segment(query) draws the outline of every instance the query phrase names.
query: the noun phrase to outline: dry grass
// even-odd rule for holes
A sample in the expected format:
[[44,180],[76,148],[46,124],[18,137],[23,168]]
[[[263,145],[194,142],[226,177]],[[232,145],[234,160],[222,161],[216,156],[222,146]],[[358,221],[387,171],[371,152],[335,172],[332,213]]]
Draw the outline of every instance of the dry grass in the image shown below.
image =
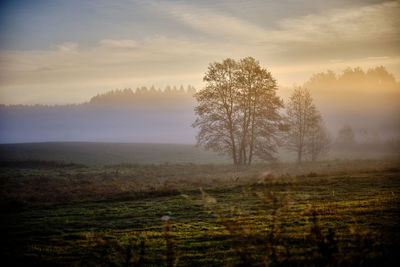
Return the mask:
[[17,205],[45,205],[61,203],[124,199],[134,199],[152,196],[178,195],[182,190],[195,190],[200,187],[207,188],[246,185],[252,183],[259,183],[279,181],[288,181],[301,177],[314,177],[328,175],[343,175],[361,172],[365,173],[372,172],[379,172],[387,170],[396,170],[400,164],[395,160],[353,160],[351,161],[332,161],[313,163],[293,164],[289,163],[257,164],[253,166],[237,169],[229,165],[162,164],[157,165],[125,164],[100,167],[88,167],[83,165],[67,164],[60,164],[53,162],[11,162],[2,164],[2,172],[0,176],[1,203],[13,203]]

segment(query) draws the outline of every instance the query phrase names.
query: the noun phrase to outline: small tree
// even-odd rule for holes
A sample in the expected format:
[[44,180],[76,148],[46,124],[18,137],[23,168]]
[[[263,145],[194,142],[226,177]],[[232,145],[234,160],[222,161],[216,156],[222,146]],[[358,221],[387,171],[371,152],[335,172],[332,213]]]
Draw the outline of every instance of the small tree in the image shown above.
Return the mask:
[[355,135],[353,130],[351,126],[349,125],[344,125],[338,132],[338,137],[337,135],[336,143],[341,146],[354,146],[356,143]]
[[316,145],[316,142],[311,142],[315,129],[318,129],[322,119],[314,104],[310,93],[308,89],[299,87],[294,90],[287,105],[287,121],[288,129],[287,133],[286,146],[288,149],[297,153],[297,161],[301,162],[305,154],[310,151],[310,144]]
[[314,126],[313,124],[312,128],[311,128],[306,147],[306,152],[309,156],[312,161],[316,161],[317,159],[326,154],[329,150],[331,143],[332,143],[331,138],[321,118]]

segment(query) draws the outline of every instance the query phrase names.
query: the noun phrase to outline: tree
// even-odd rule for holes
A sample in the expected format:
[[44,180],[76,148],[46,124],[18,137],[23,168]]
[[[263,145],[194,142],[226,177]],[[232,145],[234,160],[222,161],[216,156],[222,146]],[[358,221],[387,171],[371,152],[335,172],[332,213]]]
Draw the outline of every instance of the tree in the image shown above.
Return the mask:
[[239,164],[246,164],[250,165],[254,156],[266,160],[272,160],[276,151],[276,147],[282,119],[279,113],[279,109],[283,107],[283,103],[280,98],[276,96],[277,85],[275,80],[267,70],[260,67],[259,63],[254,58],[248,57],[241,60],[238,65],[237,79],[238,91],[238,101],[240,114],[241,128],[239,126],[241,139],[239,154]]
[[312,161],[315,161],[322,156],[328,152],[331,144],[332,143],[331,138],[321,118],[316,124],[312,125],[309,136],[308,141],[306,144],[306,153],[308,154]]
[[194,95],[199,105],[195,109],[196,116],[198,116],[192,127],[199,127],[200,130],[197,136],[197,140],[198,144],[203,145],[207,148],[219,152],[231,154],[234,164],[238,164],[237,155],[237,118],[235,117],[238,108],[236,99],[237,95],[236,85],[234,80],[237,64],[233,59],[227,59],[220,63],[214,63],[210,64],[203,80],[207,83],[206,87]]
[[353,130],[351,126],[349,125],[345,125],[340,129],[339,129],[337,138],[336,139],[336,143],[341,146],[346,147],[350,146],[354,146],[356,143],[355,135]]
[[312,147],[318,143],[312,139],[318,140],[317,136],[323,133],[316,134],[314,130],[321,130],[322,119],[314,104],[309,90],[305,88],[299,87],[294,90],[287,105],[287,115],[286,119],[288,128],[286,141],[286,145],[288,149],[297,153],[297,161],[301,162],[305,154],[311,151],[316,155],[316,151]]
[[281,99],[276,96],[277,85],[275,81],[267,70],[262,68],[254,58],[248,57],[237,61],[229,58],[220,63],[216,62],[210,64],[204,78],[207,86],[194,95],[199,105],[194,109],[197,117],[192,126],[200,128],[197,137],[198,144],[212,150],[230,155],[235,165],[250,165],[256,156],[263,159],[271,159],[276,151],[277,137],[281,123],[281,117],[278,110],[283,106]]

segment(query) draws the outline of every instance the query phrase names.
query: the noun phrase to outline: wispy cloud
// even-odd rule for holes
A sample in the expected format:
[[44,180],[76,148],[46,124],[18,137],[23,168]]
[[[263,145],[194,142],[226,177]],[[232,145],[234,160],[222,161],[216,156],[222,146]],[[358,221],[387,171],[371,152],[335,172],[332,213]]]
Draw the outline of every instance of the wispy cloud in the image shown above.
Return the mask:
[[226,13],[217,12],[209,8],[201,8],[174,2],[163,2],[161,3],[154,3],[154,6],[162,12],[165,12],[173,18],[182,22],[187,26],[204,33],[212,35],[214,37],[223,39],[226,38],[233,39],[239,42],[246,42],[265,39],[266,31],[262,28],[256,25]]
[[397,1],[392,1],[368,6],[343,9],[337,9],[327,10],[318,14],[311,14],[304,16],[283,19],[268,27],[263,27],[227,13],[220,12],[210,9],[197,7],[174,2],[166,2],[155,4],[160,11],[168,13],[172,18],[197,31],[222,39],[233,39],[240,43],[255,44],[263,44],[267,46],[274,46],[282,49],[293,48],[289,43],[294,43],[299,46],[301,43],[310,44],[329,45],[333,43],[359,42],[362,41],[364,45],[372,42],[375,43],[380,40],[384,42],[398,42],[400,39],[400,15],[400,3]]
[[134,40],[116,40],[104,39],[106,40],[101,40],[99,43],[99,45],[106,48],[117,49],[134,49],[138,47],[138,45],[136,41]]
[[145,38],[107,38],[101,39],[91,46],[81,44],[77,41],[51,45],[49,49],[12,51],[0,51],[0,94],[2,101],[9,102],[31,101],[37,90],[55,95],[66,88],[71,88],[70,95],[83,88],[89,87],[94,89],[85,89],[85,94],[79,94],[82,101],[102,88],[109,89],[155,83],[161,86],[178,83],[191,83],[198,87],[202,85],[201,80],[208,63],[228,57],[254,56],[273,71],[280,84],[302,83],[310,74],[330,68],[337,69],[358,65],[364,67],[383,65],[400,78],[400,15],[400,1],[394,1],[354,8],[325,10],[319,13],[281,19],[266,26],[254,20],[251,22],[237,15],[216,9],[170,1],[152,3],[153,12],[187,29],[190,33],[182,32],[169,35],[165,34],[149,33]]
[[[168,84],[190,84],[199,85],[201,81],[203,72],[208,62],[217,57],[204,44],[189,41],[183,38],[170,38],[160,35],[140,40],[102,40],[92,47],[81,47],[76,44],[66,43],[51,46],[49,50],[11,51],[0,51],[0,98],[3,103],[31,103],[37,100],[37,91],[43,96],[48,95],[53,97],[51,101],[59,103],[68,102],[68,99],[79,99],[83,101],[100,91],[118,88],[133,87],[152,84],[163,87]],[[43,97],[39,103],[47,103],[47,98]],[[77,94],[79,90],[83,92]]]
[[274,39],[281,41],[300,41],[311,42],[340,41],[372,41],[378,38],[383,38],[383,40],[400,40],[400,30],[398,26],[400,22],[400,3],[396,1],[349,9],[335,9],[326,11],[320,14],[312,14],[297,18],[289,18],[281,20],[278,24],[278,29],[272,31]]
[[56,50],[58,50],[64,52],[75,52],[77,50],[78,46],[78,44],[74,42],[67,42],[65,43],[59,44],[54,46]]

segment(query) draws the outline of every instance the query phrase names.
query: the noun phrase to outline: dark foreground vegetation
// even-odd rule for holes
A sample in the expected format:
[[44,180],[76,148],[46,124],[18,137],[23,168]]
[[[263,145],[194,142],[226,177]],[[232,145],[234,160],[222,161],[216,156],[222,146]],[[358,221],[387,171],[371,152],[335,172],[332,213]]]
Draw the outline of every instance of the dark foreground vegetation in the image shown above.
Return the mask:
[[249,168],[236,169],[229,165],[159,164],[130,164],[91,166],[40,161],[2,162],[0,176],[1,203],[2,261],[8,265],[69,266],[79,265],[90,266],[196,266],[200,265],[255,266],[347,266],[394,265],[400,241],[400,172],[398,160],[354,160],[296,164],[257,164]]

